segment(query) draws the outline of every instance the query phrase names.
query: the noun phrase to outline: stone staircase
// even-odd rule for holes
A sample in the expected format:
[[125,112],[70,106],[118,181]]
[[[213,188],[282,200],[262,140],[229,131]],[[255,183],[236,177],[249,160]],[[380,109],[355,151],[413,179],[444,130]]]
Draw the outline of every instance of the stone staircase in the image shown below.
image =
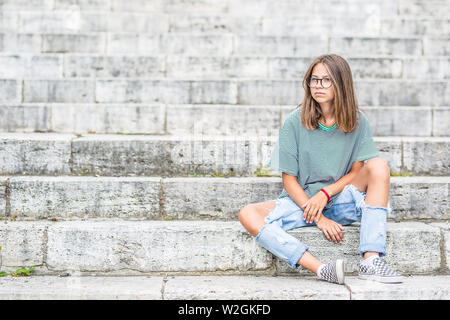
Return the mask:
[[[198,0],[187,1],[55,0],[3,0],[0,5],[0,241],[0,272],[35,266],[32,279],[0,277],[0,299],[53,298],[248,299],[370,299],[377,298],[450,299],[449,155],[450,129],[450,39],[449,1],[436,1],[282,0],[278,1]],[[346,226],[342,245],[328,242],[317,228],[304,228],[289,232],[308,244],[312,253],[325,261],[344,256],[350,281],[343,287],[317,281],[305,270],[294,272],[257,244],[236,219],[239,211],[245,204],[276,199],[282,188],[280,173],[266,170],[283,121],[302,99],[301,78],[314,57],[327,52],[341,54],[351,65],[360,107],[367,116],[381,157],[388,160],[391,170],[390,202],[393,210],[387,226],[387,262],[409,278],[400,287],[365,285],[355,278],[358,259],[359,225]],[[292,286],[291,291],[277,287],[277,280]],[[124,281],[135,284],[136,292],[123,287]],[[116,291],[103,293],[110,284]]]

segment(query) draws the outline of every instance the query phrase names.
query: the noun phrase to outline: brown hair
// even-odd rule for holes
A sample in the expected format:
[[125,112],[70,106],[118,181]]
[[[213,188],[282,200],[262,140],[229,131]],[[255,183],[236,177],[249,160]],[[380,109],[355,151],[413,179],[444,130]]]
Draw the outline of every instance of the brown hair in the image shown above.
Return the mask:
[[319,128],[318,120],[323,116],[319,103],[314,100],[311,94],[311,90],[307,84],[307,79],[311,76],[313,68],[319,63],[323,64],[327,70],[331,79],[335,94],[333,102],[336,127],[346,133],[351,132],[356,128],[359,111],[357,100],[355,94],[351,70],[349,65],[345,59],[335,54],[324,54],[314,59],[305,74],[303,80],[302,85],[305,91],[305,94],[302,103],[298,106],[302,106],[301,111],[301,123],[309,130]]

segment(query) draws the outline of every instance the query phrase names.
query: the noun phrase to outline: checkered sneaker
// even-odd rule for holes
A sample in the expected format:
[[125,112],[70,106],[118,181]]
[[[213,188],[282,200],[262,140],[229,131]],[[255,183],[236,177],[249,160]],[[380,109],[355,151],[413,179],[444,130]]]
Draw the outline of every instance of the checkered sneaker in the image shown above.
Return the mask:
[[344,264],[343,260],[339,259],[334,262],[329,263],[323,266],[320,270],[318,275],[319,279],[325,280],[332,283],[343,284],[344,284]]
[[359,278],[366,280],[372,280],[385,283],[399,283],[403,282],[403,276],[398,273],[387,266],[381,258],[377,257],[370,261],[372,262],[367,264],[360,262],[359,267]]

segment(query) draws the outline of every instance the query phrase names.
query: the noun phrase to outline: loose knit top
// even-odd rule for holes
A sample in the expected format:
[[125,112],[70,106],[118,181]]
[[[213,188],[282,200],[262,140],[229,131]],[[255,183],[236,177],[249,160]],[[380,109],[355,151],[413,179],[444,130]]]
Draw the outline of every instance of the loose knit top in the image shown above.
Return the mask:
[[[356,129],[349,133],[342,132],[338,127],[334,126],[317,129],[309,130],[301,124],[300,116],[301,106],[299,106],[288,115],[279,134],[278,141],[273,150],[268,166],[273,169],[297,177],[297,181],[309,198],[313,196],[323,188],[334,183],[349,172],[354,162],[371,159],[379,156],[377,146],[373,140],[369,122],[364,113],[360,109]],[[339,194],[332,195],[324,210],[329,209]],[[285,197],[289,195],[284,188],[278,198]]]

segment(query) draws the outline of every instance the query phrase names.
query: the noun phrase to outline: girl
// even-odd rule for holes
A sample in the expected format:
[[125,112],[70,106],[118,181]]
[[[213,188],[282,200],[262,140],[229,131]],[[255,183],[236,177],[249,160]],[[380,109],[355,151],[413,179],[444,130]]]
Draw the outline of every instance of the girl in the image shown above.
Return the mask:
[[388,199],[389,194],[390,170],[387,161],[378,157],[378,150],[373,140],[369,123],[365,115],[358,109],[350,67],[342,57],[334,54],[327,54],[318,57],[312,62],[305,75],[302,83],[305,91],[303,102],[287,116],[279,135],[278,142],[273,151],[269,166],[274,169],[282,172],[283,190],[276,200],[246,205],[239,213],[239,220],[259,244],[296,269],[301,266],[313,272],[321,279],[340,284],[344,284],[344,263],[342,259],[324,265],[309,252],[307,246],[286,232],[290,229],[307,226],[317,226],[328,240],[338,243],[342,243],[344,230],[343,226],[357,221],[361,222],[359,251],[362,258],[359,265],[359,278],[386,282],[402,282],[402,276],[388,267],[381,258],[385,255],[386,225],[387,216],[391,211]]

